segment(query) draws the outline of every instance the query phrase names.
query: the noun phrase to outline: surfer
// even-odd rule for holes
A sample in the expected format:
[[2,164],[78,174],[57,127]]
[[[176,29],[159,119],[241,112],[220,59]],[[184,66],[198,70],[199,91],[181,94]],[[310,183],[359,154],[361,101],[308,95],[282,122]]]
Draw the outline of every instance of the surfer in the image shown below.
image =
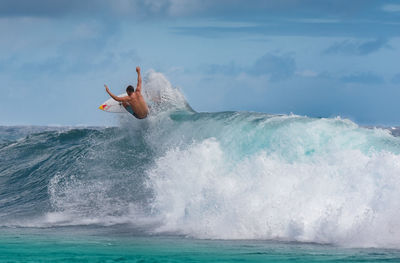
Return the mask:
[[129,85],[126,89],[127,95],[129,96],[119,97],[111,93],[107,85],[104,85],[107,93],[115,100],[121,102],[123,106],[137,118],[142,119],[146,118],[149,112],[149,111],[148,107],[141,93],[142,77],[141,79],[140,68],[141,67],[137,66],[136,71],[138,75],[136,91],[135,90],[133,86]]

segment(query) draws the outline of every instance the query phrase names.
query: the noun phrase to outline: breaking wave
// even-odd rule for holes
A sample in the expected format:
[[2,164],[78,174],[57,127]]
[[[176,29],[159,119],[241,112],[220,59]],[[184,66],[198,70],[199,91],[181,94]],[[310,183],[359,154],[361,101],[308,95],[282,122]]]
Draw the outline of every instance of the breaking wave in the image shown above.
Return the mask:
[[150,234],[173,234],[210,239],[266,239],[307,242],[329,243],[350,246],[400,247],[400,138],[394,136],[386,129],[360,127],[350,120],[338,118],[311,118],[293,115],[272,115],[248,112],[197,113],[191,109],[180,92],[172,86],[162,74],[151,71],[144,83],[147,100],[151,101],[152,115],[144,121],[139,121],[126,114],[121,117],[121,126],[109,128],[83,128],[35,129],[25,137],[26,127],[13,128],[25,136],[18,139],[9,135],[6,128],[2,128],[0,146],[0,220],[2,227],[54,227],[74,225],[93,225],[108,226],[123,224]]

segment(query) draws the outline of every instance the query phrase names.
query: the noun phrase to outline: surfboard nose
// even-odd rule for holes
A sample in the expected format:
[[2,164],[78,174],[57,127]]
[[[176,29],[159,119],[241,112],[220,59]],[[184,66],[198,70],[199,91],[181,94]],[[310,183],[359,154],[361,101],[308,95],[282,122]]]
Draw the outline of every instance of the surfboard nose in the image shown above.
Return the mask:
[[101,110],[104,110],[106,106],[107,105],[103,104],[99,106],[100,111]]

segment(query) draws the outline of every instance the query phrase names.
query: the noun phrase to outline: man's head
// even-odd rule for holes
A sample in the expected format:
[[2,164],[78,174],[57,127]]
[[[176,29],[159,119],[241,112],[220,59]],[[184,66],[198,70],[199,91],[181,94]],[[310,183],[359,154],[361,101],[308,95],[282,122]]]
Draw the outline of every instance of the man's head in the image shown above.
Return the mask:
[[129,96],[130,95],[134,92],[134,87],[130,85],[126,88],[126,91]]

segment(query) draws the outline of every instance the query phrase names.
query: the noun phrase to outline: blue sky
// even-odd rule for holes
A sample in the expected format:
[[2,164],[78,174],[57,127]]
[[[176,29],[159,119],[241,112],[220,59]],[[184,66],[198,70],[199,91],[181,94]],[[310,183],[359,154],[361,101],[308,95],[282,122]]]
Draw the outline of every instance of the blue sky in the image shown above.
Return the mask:
[[135,65],[140,65],[144,71],[151,69],[164,73],[173,85],[181,89],[194,109],[198,111],[214,111],[235,110],[274,113],[291,113],[316,117],[344,116],[364,125],[400,125],[400,1],[340,0],[282,0],[278,1],[210,0],[113,0],[81,1],[73,0],[1,0],[0,5],[0,92],[0,125],[32,124],[39,125],[108,125],[114,117],[97,109],[98,105],[108,98],[102,85],[106,82],[115,93],[122,93],[127,84],[136,83]]

